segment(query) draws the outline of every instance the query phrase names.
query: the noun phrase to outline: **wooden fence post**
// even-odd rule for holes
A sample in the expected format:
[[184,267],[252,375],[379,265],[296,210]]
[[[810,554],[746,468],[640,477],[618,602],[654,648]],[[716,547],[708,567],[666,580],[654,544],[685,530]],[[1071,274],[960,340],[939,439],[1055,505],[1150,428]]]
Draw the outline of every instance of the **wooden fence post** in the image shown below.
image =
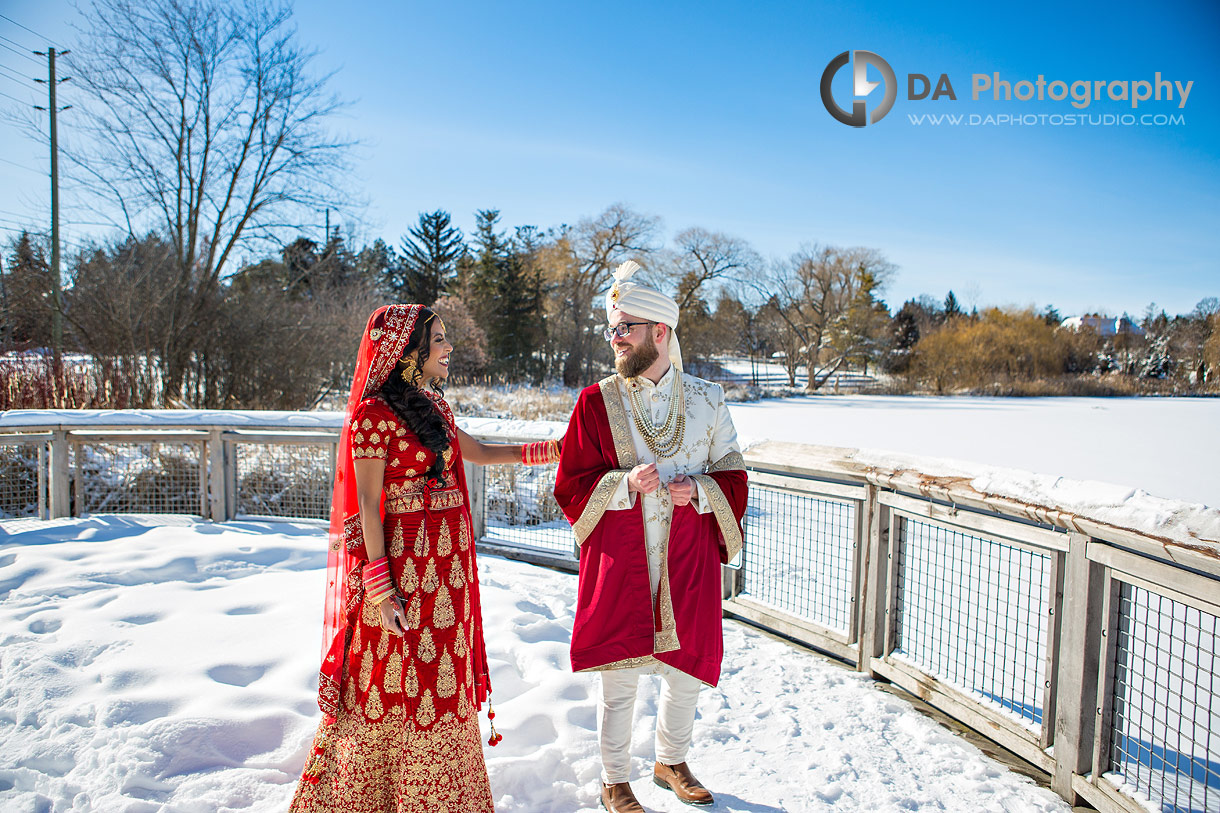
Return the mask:
[[69,459],[69,443],[67,430],[53,430],[51,443],[50,470],[50,515],[52,519],[71,516],[71,505]]
[[861,634],[857,670],[868,671],[873,678],[879,677],[872,669],[872,659],[882,657],[885,653],[887,615],[886,610],[889,605],[887,584],[889,543],[889,512],[877,499],[879,488],[870,484],[861,510],[866,520],[861,541],[864,549],[860,567],[861,576],[858,602]]
[[1084,775],[1091,771],[1097,718],[1095,705],[1101,652],[1101,631],[1104,625],[1103,604],[1104,567],[1086,558],[1089,536],[1074,532],[1069,534],[1069,546],[1065,564],[1063,617],[1061,621],[1054,726],[1054,771],[1051,788],[1071,804],[1079,804],[1078,798],[1072,788],[1073,774]]
[[221,522],[230,519],[228,511],[227,482],[225,475],[225,446],[220,429],[215,427],[210,429],[206,443],[207,472],[209,516],[212,521]]
[[484,467],[469,463],[464,463],[469,493],[473,536],[476,541],[480,540],[486,535],[486,518],[485,513],[486,505],[485,492],[485,472]]

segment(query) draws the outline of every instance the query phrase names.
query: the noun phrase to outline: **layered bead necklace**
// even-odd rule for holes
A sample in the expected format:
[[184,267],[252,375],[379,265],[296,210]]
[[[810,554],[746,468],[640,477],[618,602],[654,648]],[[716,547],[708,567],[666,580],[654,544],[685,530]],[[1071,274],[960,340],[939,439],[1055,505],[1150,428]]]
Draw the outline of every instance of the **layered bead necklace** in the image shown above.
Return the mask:
[[636,380],[629,383],[629,398],[636,427],[648,447],[658,459],[672,457],[678,450],[683,442],[685,427],[685,400],[681,371],[674,369],[675,377],[672,385],[674,393],[670,399],[666,420],[660,428],[656,427],[652,420],[651,411],[645,403],[641,386]]

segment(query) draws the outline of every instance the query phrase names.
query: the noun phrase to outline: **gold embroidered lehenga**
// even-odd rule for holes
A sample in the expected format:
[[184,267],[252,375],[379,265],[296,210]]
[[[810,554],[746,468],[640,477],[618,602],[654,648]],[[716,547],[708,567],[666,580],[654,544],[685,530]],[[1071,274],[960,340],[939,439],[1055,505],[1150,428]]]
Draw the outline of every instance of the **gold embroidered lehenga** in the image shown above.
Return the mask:
[[[398,360],[414,320],[413,306],[394,305],[375,312],[366,329],[340,451],[341,464],[335,487],[336,508],[332,518],[326,645],[320,678],[319,703],[324,713],[290,811],[340,811],[344,813],[484,813],[493,809],[476,713],[488,690],[473,536],[463,466],[452,413],[443,399],[429,394],[447,425],[451,439],[442,480],[429,483],[426,474],[435,457],[382,399],[372,395],[385,380],[385,359]],[[365,600],[359,571],[366,555],[355,505],[351,459],[378,458],[386,461],[383,491],[385,547],[394,581],[406,606],[407,633],[403,638],[381,628],[379,607]],[[367,360],[367,381],[360,382],[361,364]]]

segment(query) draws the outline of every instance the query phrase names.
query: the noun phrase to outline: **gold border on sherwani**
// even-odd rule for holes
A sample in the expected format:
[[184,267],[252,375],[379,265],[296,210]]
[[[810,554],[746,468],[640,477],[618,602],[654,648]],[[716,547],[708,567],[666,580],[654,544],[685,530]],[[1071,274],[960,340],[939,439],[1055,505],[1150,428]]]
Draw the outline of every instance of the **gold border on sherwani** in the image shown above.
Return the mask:
[[627,475],[626,471],[616,469],[608,472],[599,481],[579,518],[572,526],[578,544],[584,543],[600,521],[608,506],[622,479]]
[[653,655],[647,655],[645,656],[633,657],[597,666],[589,667],[576,671],[581,672],[609,671],[627,669],[653,664],[660,663]]
[[728,562],[732,560],[741,550],[743,539],[741,531],[731,507],[720,486],[712,476],[705,474],[691,475],[694,480],[702,486],[705,495],[711,504],[711,509],[715,516],[724,539]]
[[623,403],[623,397],[621,387],[622,378],[616,374],[608,377],[599,382],[599,386],[605,406],[617,457],[618,468],[630,471],[637,463],[636,452],[632,438],[629,417]]
[[729,452],[720,459],[708,467],[706,473],[708,474],[725,471],[736,470],[745,470],[745,464],[743,455],[739,452]]

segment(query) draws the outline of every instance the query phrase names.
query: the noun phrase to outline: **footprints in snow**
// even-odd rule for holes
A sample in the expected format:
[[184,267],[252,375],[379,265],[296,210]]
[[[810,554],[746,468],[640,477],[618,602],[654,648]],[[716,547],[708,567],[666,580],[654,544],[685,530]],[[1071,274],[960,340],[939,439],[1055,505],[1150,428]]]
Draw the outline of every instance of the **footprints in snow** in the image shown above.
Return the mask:
[[53,633],[62,627],[62,621],[53,617],[51,618],[40,618],[30,621],[26,628],[32,633],[37,634],[44,634]]
[[223,664],[209,669],[207,673],[209,677],[220,683],[240,687],[246,687],[263,676],[268,669],[267,665],[244,666],[231,664]]

